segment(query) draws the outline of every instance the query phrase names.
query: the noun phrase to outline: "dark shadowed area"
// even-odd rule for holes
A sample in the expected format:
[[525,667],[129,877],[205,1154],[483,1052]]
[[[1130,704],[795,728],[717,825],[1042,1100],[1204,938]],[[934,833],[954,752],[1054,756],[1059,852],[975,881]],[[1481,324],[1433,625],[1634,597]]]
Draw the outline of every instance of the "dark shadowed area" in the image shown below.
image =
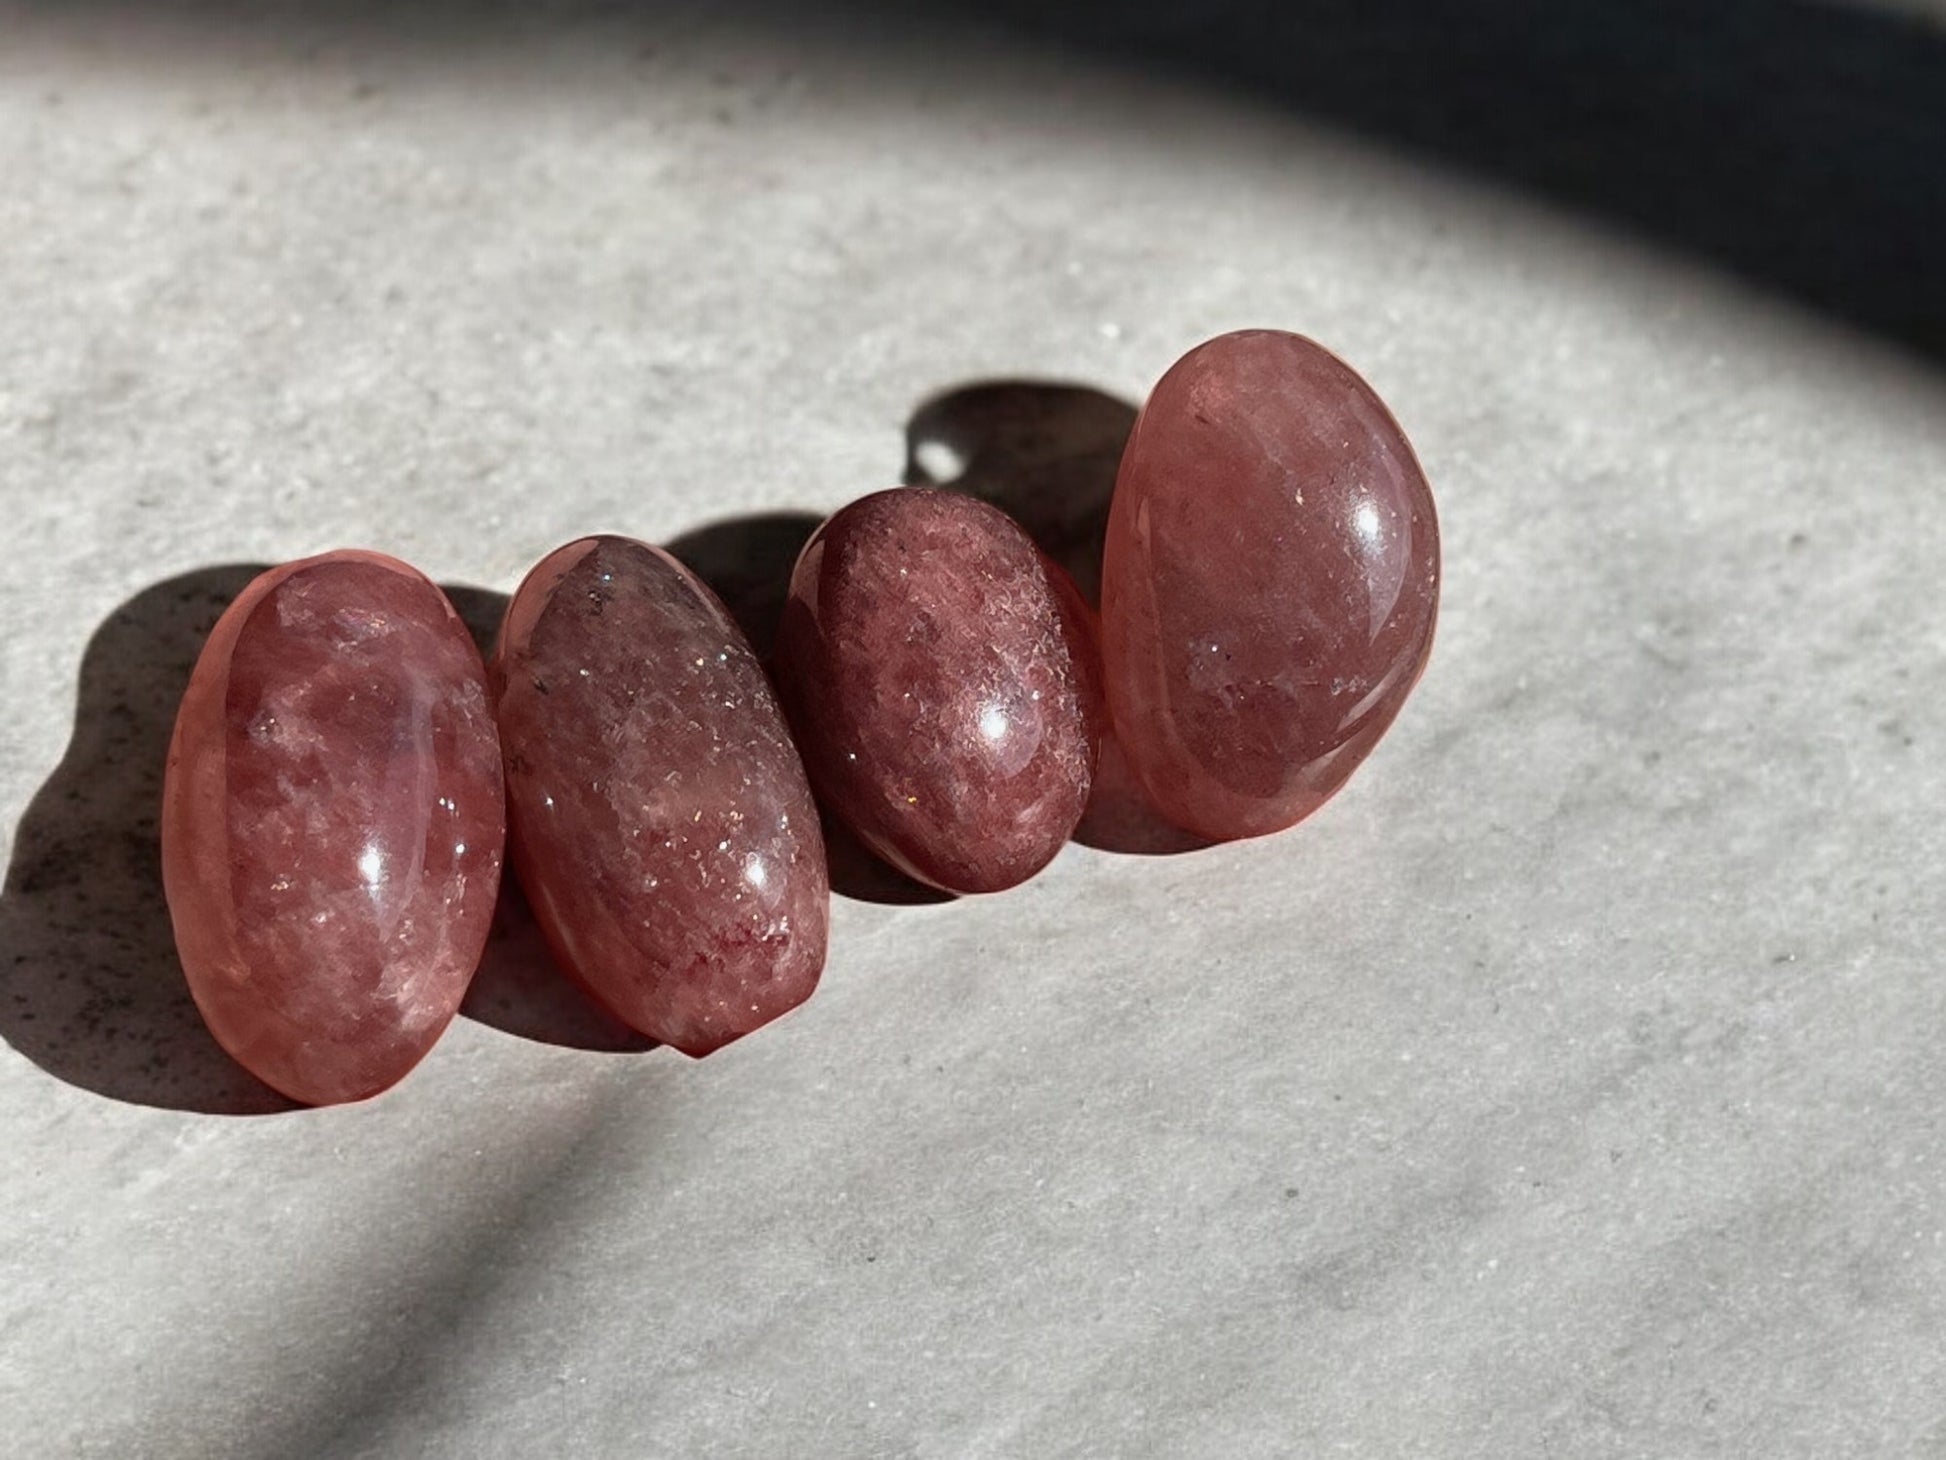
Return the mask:
[[0,904],[0,1037],[44,1069],[69,1083],[121,1100],[208,1113],[261,1114],[297,1108],[232,1061],[206,1029],[177,961],[162,885],[158,828],[162,775],[177,706],[210,627],[262,565],[225,565],[192,572],[154,584],[119,606],[93,634],[81,667],[73,737],[62,760],[34,798],[17,828]]
[[1594,0],[1564,5],[1545,0],[1308,0],[1307,4],[1078,1],[1057,6],[998,0],[976,9],[1082,54],[1205,81],[1227,92],[1268,100],[1414,157],[1495,182],[1723,268],[1749,282],[1946,361],[1946,276],[1938,266],[1945,225],[1946,29],[1913,15],[1859,5],[1776,0]]

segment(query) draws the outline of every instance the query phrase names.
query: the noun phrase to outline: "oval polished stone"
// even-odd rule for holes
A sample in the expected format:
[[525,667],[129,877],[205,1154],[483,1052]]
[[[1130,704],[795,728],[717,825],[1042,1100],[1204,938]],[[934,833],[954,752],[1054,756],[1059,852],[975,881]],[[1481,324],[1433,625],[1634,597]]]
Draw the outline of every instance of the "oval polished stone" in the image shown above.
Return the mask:
[[603,536],[578,540],[551,553],[530,572],[508,607],[490,675],[506,758],[511,854],[536,918],[561,965],[625,1023],[692,1056],[703,1056],[786,1012],[810,996],[824,963],[829,912],[828,873],[817,815],[796,749],[759,662],[715,596],[667,553],[628,538]]
[[794,572],[774,657],[779,686],[818,794],[873,850],[910,875],[953,892],[990,892],[1015,885],[1042,868],[1069,838],[1087,803],[1103,715],[1089,612],[1070,582],[1002,511],[956,492],[901,487],[860,499],[830,518],[807,543]]
[[1254,329],[1218,337],[1188,353],[1166,373],[1143,408],[1125,451],[1111,506],[1103,573],[1104,674],[1113,723],[1133,773],[1164,816],[1198,835],[1223,840],[1277,831],[1305,817],[1339,789],[1391,723],[1422,671],[1432,642],[1439,590],[1439,538],[1432,494],[1404,434],[1370,387],[1343,362],[1307,338]]
[[166,772],[161,828],[164,883],[179,952],[194,998],[218,1041],[257,1077],[295,1099],[317,1105],[362,1099],[394,1084],[425,1055],[458,1008],[488,937],[501,869],[505,825],[499,750],[477,648],[442,591],[408,565],[373,552],[340,551],[274,568],[256,578],[221,617],[203,650],[178,714]]

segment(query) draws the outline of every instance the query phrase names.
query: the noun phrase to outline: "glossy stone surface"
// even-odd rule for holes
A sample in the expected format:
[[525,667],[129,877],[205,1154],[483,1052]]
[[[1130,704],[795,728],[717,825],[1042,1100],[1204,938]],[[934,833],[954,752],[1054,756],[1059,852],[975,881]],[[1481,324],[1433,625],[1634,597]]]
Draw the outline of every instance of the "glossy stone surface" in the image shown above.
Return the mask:
[[259,1078],[295,1099],[318,1105],[365,1098],[395,1083],[424,1056],[459,1006],[489,933],[501,869],[505,827],[498,745],[478,650],[440,589],[407,565],[371,552],[341,551],[271,569],[254,580],[216,624],[181,703],[166,770],[161,831],[165,888],[181,960],[197,1004],[222,1046]]
[[1385,732],[1422,671],[1431,646],[1439,592],[1439,539],[1432,494],[1403,432],[1369,386],[1337,357],[1299,335],[1257,329],[1221,336],[1188,353],[1165,374],[1141,412],[1123,458],[1111,507],[1103,574],[1103,669],[1114,723],[1131,770],[1161,812],[1180,826],[1214,840],[1266,834],[1300,821],[1338,790]]
[[1016,885],[1043,867],[1068,839],[1087,804],[1103,713],[1089,612],[1068,580],[1003,512],[973,498],[934,489],[902,488],[865,497],[834,515],[807,544],[794,572],[774,659],[778,683],[819,796],[877,853],[914,877],[954,892],[989,892]]
[[702,1056],[779,1016],[811,995],[825,958],[829,908],[828,875],[817,814],[798,755],[759,662],[715,596],[668,554],[632,539],[605,536],[578,540],[543,558],[513,595],[489,672],[506,758],[511,850],[521,885],[561,966],[628,1025],[693,1056]]

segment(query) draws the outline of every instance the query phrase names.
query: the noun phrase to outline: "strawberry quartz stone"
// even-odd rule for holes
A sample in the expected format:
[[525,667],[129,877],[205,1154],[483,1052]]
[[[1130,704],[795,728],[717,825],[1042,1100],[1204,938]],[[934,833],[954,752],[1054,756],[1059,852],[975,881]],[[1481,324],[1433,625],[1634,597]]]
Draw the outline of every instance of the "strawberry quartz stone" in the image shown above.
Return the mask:
[[341,551],[275,568],[256,578],[220,618],[197,663],[178,715],[165,776],[161,830],[165,888],[180,957],[194,998],[218,1041],[257,1077],[298,1101],[324,1105],[367,1098],[397,1082],[424,1056],[455,1013],[485,947],[500,877],[505,825],[498,745],[478,650],[441,590],[414,569],[373,552]]
[[807,543],[795,568],[774,654],[778,684],[819,796],[873,851],[912,876],[955,893],[992,892],[1016,885],[1042,868],[1069,838],[1087,805],[1104,716],[1090,613],[1069,580],[1004,512],[971,497],[933,489],[901,488],[864,497],[830,518]]
[[652,546],[620,536],[575,540],[533,568],[510,602],[490,672],[506,766],[511,856],[541,930],[561,966],[626,1024],[691,1056],[703,1056],[788,1011],[812,994],[824,962],[829,914],[828,872],[818,817],[798,754],[759,661],[714,594],[673,558]]
[[1103,566],[1102,634],[1105,684],[1117,737],[1138,782],[1162,814],[1190,832],[1219,841],[1274,832],[1308,816],[1341,787],[1387,729],[1423,670],[1432,643],[1439,593],[1439,538],[1432,493],[1405,435],[1369,385],[1335,355],[1295,334],[1254,329],[1217,337],[1187,354],[1164,375],[1140,414],[1122,459],[1110,511]]

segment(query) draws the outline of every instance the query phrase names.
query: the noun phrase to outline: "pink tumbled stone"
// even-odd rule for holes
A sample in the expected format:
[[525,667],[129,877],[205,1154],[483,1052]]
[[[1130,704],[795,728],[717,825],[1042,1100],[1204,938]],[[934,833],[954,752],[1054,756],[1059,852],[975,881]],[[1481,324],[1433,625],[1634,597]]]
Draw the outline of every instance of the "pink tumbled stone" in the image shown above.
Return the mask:
[[1215,840],[1279,831],[1308,815],[1340,788],[1391,723],[1424,667],[1432,642],[1439,590],[1439,537],[1430,487],[1401,429],[1370,387],[1341,360],[1302,336],[1254,329],[1217,337],[1187,354],[1166,373],[1143,408],[1125,451],[1111,506],[1103,570],[1103,670],[1115,729],[1131,770],[1160,811],[1183,828]]
[[414,569],[379,553],[340,551],[274,568],[255,579],[218,621],[200,657],[179,711],[166,770],[161,828],[165,888],[181,960],[196,1002],[219,1042],[257,1077],[296,1100],[318,1105],[362,1099],[393,1085],[425,1055],[457,1010],[488,937],[501,868],[505,824],[498,746],[478,650],[441,590]]
[[603,536],[577,540],[548,555],[528,574],[508,607],[490,673],[507,769],[511,850],[522,888],[559,963],[623,1022],[694,1057],[706,1054],[794,1008],[812,993],[824,963],[829,911],[828,874],[817,814],[798,755],[759,662],[715,596],[667,553],[628,538]]
[[871,849],[914,877],[954,892],[990,892],[1013,886],[1042,868],[1068,839],[1087,804],[1103,715],[1089,611],[1064,574],[997,508],[958,493],[905,487],[865,497],[837,513],[808,541],[796,567],[774,654],[779,687],[819,796]]

